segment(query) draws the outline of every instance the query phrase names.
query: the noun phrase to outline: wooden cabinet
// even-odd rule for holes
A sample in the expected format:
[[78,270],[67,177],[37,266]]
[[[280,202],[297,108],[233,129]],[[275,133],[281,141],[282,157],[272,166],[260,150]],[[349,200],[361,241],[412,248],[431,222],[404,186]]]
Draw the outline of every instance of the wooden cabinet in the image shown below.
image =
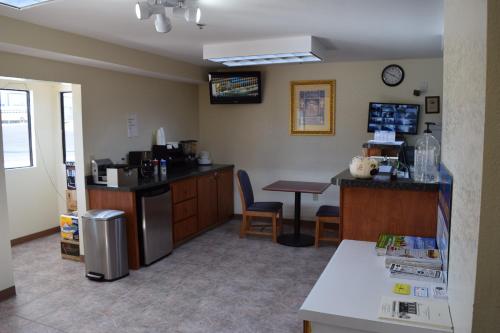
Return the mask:
[[138,215],[136,203],[136,196],[135,192],[100,190],[90,189],[92,190],[88,190],[88,201],[89,209],[113,209],[125,211],[127,235],[128,259],[129,269],[140,269],[140,258],[138,234]]
[[436,231],[438,196],[438,191],[418,191],[386,189],[363,187],[349,187],[341,186],[341,220],[343,228],[343,238],[352,240],[377,241],[379,233],[387,233],[399,235],[408,235],[424,237],[435,237]]
[[196,187],[196,178],[192,177],[194,178],[190,178],[172,183],[171,184],[172,199],[174,204],[181,202],[188,199],[194,198],[197,196]]
[[225,222],[229,220],[233,217],[234,211],[234,193],[233,191],[234,187],[233,182],[234,178],[233,169],[225,169],[217,173],[217,189],[218,211],[218,222],[221,223]]
[[177,182],[171,184],[174,206],[173,204],[174,226],[174,242],[176,246],[195,235],[231,219],[234,213],[233,180],[233,168],[227,168]]
[[[172,198],[172,212],[174,247],[212,227],[231,219],[233,214],[233,167],[229,167],[212,172],[203,173],[179,180],[170,183]],[[111,190],[105,187],[95,187],[88,189],[89,209],[115,209],[124,211],[127,219],[127,233],[129,268],[133,269],[140,269],[140,261],[138,221],[140,214],[137,210],[137,199],[135,190],[125,191]]]
[[198,230],[198,220],[197,213],[198,205],[197,198],[196,177],[186,179],[174,182],[170,184],[172,193],[173,213],[173,231],[174,245],[196,234]]
[[193,198],[173,205],[173,218],[174,222],[177,222],[190,217],[198,215],[197,214],[197,199]]
[[179,221],[174,223],[173,230],[174,244],[177,244],[182,241],[188,238],[197,233],[198,229],[197,222],[197,218],[195,215],[184,220]]
[[198,208],[198,226],[201,231],[218,223],[218,203],[217,180],[217,172],[212,173],[201,176],[198,177],[197,181],[198,197],[199,201]]

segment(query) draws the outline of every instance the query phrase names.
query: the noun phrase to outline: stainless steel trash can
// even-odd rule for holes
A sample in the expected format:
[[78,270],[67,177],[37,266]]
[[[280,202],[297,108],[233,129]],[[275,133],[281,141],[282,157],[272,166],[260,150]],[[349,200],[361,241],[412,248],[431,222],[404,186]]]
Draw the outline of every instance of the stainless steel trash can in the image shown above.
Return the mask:
[[86,277],[92,280],[101,281],[113,281],[128,275],[129,274],[127,248],[126,221],[125,216],[123,211],[111,210],[91,210],[86,212],[82,219],[85,259]]

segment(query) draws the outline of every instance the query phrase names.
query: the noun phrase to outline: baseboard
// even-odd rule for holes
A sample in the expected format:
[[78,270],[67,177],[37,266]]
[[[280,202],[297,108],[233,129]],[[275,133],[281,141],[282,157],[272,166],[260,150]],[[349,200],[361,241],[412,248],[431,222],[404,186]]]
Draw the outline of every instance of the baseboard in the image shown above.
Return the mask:
[[1,291],[0,292],[0,302],[8,299],[15,296],[16,295],[16,291],[15,286],[11,286],[13,287],[10,287]]
[[11,246],[15,246],[24,243],[40,238],[45,237],[51,235],[60,231],[60,227],[58,226],[52,228],[35,233],[25,236],[21,237],[11,240]]
[[81,262],[85,262],[85,255],[80,255],[80,260]]

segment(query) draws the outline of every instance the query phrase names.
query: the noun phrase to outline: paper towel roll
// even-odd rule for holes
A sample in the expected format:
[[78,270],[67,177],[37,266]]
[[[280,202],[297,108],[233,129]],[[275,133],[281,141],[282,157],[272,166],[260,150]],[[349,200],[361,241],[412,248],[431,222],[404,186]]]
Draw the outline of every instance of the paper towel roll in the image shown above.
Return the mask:
[[166,145],[166,140],[165,131],[163,127],[161,127],[157,130],[156,135],[156,144],[159,145]]

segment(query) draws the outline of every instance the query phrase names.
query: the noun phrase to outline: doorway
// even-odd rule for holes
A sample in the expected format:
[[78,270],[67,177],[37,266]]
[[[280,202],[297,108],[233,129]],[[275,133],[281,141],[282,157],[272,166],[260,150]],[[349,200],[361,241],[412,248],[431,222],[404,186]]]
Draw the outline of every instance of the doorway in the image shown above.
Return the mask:
[[[79,210],[85,211],[85,195],[79,202],[78,197],[84,194],[83,153],[83,139],[81,107],[81,86],[77,84],[43,81],[19,78],[0,77],[0,108],[2,123],[2,150],[4,166],[11,246],[15,246],[45,236],[59,234],[67,239],[54,238],[57,242],[61,242],[61,252],[66,251],[66,258],[80,261],[80,244],[77,230]],[[66,233],[60,234],[61,222],[65,223]]]

